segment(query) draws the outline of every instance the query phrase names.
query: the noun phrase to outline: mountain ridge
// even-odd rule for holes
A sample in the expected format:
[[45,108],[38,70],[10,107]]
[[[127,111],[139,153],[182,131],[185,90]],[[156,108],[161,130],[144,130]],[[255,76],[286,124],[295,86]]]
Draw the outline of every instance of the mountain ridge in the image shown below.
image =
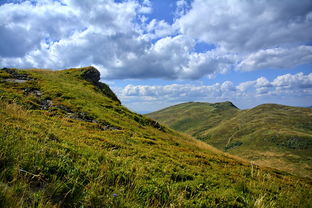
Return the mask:
[[[225,119],[229,118],[239,110],[233,103],[229,102],[210,103],[200,102],[188,102],[186,103],[178,104],[171,107],[166,108],[156,112],[147,114],[146,115],[156,120],[158,120],[168,125],[172,128],[176,130],[184,132],[195,136],[206,129],[215,126]],[[175,116],[169,117],[168,118],[166,112],[169,111]],[[207,122],[207,118],[203,116],[208,115],[214,117]],[[185,115],[183,114],[188,114],[187,120],[179,119]],[[192,128],[195,123],[198,127],[196,128]],[[189,124],[192,123],[192,125]]]
[[[188,114],[180,114],[176,112],[176,106],[168,107],[165,112],[161,110],[146,116],[153,118],[166,125],[180,131],[190,134],[203,141],[221,150],[229,152],[260,164],[281,169],[299,175],[306,177],[312,177],[311,172],[312,165],[310,161],[312,158],[311,152],[312,144],[312,133],[311,129],[312,123],[312,113],[311,109],[274,104],[263,104],[247,110],[239,110],[231,114],[221,113],[219,122],[212,123],[215,125],[206,125],[206,123],[211,123],[215,116],[215,112],[202,109],[205,106],[199,103],[193,103],[191,107],[188,103],[179,104],[189,110]],[[197,114],[202,121],[201,123],[195,122],[192,116],[194,113],[195,105],[199,106]],[[176,128],[183,122],[189,128]],[[168,118],[175,117],[175,121]],[[190,127],[196,131],[189,131]],[[212,105],[208,103],[206,107]]]

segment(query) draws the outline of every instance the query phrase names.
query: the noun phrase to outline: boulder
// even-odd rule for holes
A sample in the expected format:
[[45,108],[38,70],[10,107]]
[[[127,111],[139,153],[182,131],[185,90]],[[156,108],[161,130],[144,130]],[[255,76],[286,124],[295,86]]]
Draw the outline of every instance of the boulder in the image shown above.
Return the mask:
[[83,72],[82,77],[86,80],[94,83],[98,83],[100,79],[100,72],[95,68],[91,66],[92,67],[88,67],[88,69]]

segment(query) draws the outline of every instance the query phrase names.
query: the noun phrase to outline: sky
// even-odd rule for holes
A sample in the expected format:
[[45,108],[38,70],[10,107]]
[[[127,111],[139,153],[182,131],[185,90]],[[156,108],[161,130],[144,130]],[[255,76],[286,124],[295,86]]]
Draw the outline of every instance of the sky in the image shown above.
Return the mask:
[[101,72],[101,81],[108,84],[126,107],[139,113],[147,113],[179,103],[192,101],[205,102],[216,102],[231,101],[238,107],[244,109],[265,103],[275,103],[294,106],[312,106],[312,0],[306,0],[179,0],[10,0],[0,0],[0,67],[31,68],[43,68],[57,70],[75,67],[94,66]]

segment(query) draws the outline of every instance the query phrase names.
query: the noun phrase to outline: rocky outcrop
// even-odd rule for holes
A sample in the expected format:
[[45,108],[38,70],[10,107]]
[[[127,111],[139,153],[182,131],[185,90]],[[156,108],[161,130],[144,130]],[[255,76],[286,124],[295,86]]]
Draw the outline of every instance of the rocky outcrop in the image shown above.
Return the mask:
[[11,82],[21,83],[25,82],[29,80],[33,80],[26,74],[18,73],[19,72],[15,69],[7,68],[2,68],[1,70],[5,71],[7,73],[11,76],[9,79],[5,79],[4,81]]
[[115,101],[117,101],[120,105],[121,103],[120,101],[114,93],[109,87],[109,86],[103,83],[99,82],[100,80],[100,72],[94,67],[90,66],[90,67],[83,68],[83,71],[81,75],[82,78],[92,83],[96,86],[96,90],[100,91],[102,93],[106,96],[110,98]]
[[87,67],[86,70],[84,70],[81,76],[86,80],[94,83],[98,83],[100,79],[100,72],[95,68],[91,66],[89,67]]

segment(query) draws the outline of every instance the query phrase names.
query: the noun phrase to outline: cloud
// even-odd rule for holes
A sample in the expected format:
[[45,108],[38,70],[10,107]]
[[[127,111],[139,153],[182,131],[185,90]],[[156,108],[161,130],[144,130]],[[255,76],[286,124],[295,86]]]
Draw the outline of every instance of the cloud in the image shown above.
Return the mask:
[[176,18],[179,18],[185,15],[190,9],[190,3],[186,0],[177,0],[176,3],[176,9],[175,14]]
[[122,100],[126,102],[141,101],[147,102],[148,101],[159,101],[166,100],[166,102],[174,102],[172,103],[191,101],[210,101],[214,102],[224,100],[234,100],[240,102],[245,99],[255,99],[258,97],[264,96],[277,98],[284,95],[299,96],[312,96],[312,73],[305,75],[301,72],[296,74],[288,74],[277,76],[271,83],[266,77],[261,77],[255,80],[240,83],[236,86],[230,81],[226,81],[222,83],[218,83],[211,85],[201,85],[177,84],[152,86],[148,85],[129,85],[117,91]]
[[223,54],[222,51],[216,50],[209,51],[205,53],[197,53],[192,51],[195,44],[194,40],[186,38],[187,37],[179,35],[174,37],[167,37],[160,39],[149,48],[136,54],[130,58],[126,57],[122,58],[122,65],[112,66],[103,75],[109,79],[120,78],[153,78],[176,79],[197,79],[207,75],[212,75],[218,72],[225,72],[231,68],[231,64],[235,61],[235,55]]
[[[225,72],[230,69],[235,57],[230,54],[225,54],[220,50],[209,51],[205,53],[194,52],[195,40],[179,34],[168,36],[177,30],[164,21],[152,20],[148,24],[137,19],[149,11],[151,5],[149,1],[144,1],[141,5],[136,1],[127,1],[120,3],[106,1],[104,5],[99,1],[46,1],[34,4],[27,1],[20,4],[5,4],[0,7],[1,14],[5,21],[0,26],[4,28],[0,34],[0,38],[7,40],[0,46],[0,65],[4,67],[36,67],[57,69],[93,65],[99,68],[103,77],[107,79],[142,78],[189,79],[197,79],[201,77],[221,72]],[[23,35],[10,35],[16,32]],[[24,43],[19,45],[15,43]]]
[[[123,50],[136,52],[135,49],[141,47],[141,42],[137,40],[139,36],[140,31],[136,26],[134,20],[143,8],[145,14],[148,4],[147,0],[141,5],[134,1],[130,1],[119,3],[109,0],[104,3],[100,1],[73,1],[69,0],[59,1],[46,0],[46,1],[31,2],[27,1],[17,4],[5,4],[0,6],[1,31],[0,38],[4,41],[0,48],[1,66],[34,67],[41,67],[54,69],[85,65],[99,64],[109,68],[109,63],[114,62],[119,52]],[[14,33],[18,35],[10,35]]]
[[[0,5],[0,67],[43,68],[58,69],[91,65],[96,66],[101,72],[102,77],[106,79],[121,79],[130,78],[143,79],[148,78],[177,79],[187,79],[192,80],[204,77],[214,77],[215,74],[228,72],[235,69],[243,71],[248,71],[265,68],[287,68],[306,63],[311,63],[311,46],[302,45],[312,41],[311,32],[312,13],[310,1],[227,1],[217,2],[213,0],[209,1],[195,0],[192,4],[184,0],[177,0],[174,23],[170,24],[164,20],[148,19],[148,14],[153,11],[152,4],[149,0],[142,1],[132,0],[127,1],[99,0],[90,1],[86,0],[77,1],[69,0],[55,0],[33,1],[10,1],[16,3],[4,3]],[[196,51],[196,45],[203,42],[216,46],[216,48],[203,52]]]
[[187,14],[183,16],[177,21],[182,33],[194,38],[210,43],[216,44],[229,50],[233,50],[237,52],[252,52],[264,49],[279,47],[282,45],[297,44],[303,44],[312,41],[312,11],[312,2],[308,0],[296,1],[291,0],[279,1],[258,1],[254,0],[246,1],[236,1],[231,0],[219,1],[213,0],[209,1],[203,0],[195,0],[192,5],[192,9]]
[[0,35],[1,39],[0,52],[0,57],[23,57],[30,51],[40,49],[42,41],[56,41],[68,36],[71,32],[79,23],[77,10],[76,11],[71,8],[62,6],[59,2],[52,2],[48,4],[39,4],[35,5],[28,1],[18,4],[5,4],[0,6]]
[[312,73],[308,74],[310,75],[305,75],[302,73],[298,73],[294,75],[290,74],[288,74],[280,76],[273,80],[272,85],[278,89],[312,89]]
[[285,95],[297,96],[312,95],[312,73],[305,75],[301,72],[296,74],[287,74],[278,76],[271,82],[264,77],[261,77],[254,81],[249,81],[241,83],[238,85],[237,89],[244,93],[251,89],[256,89],[256,96],[269,95],[274,95],[278,96]]
[[146,25],[146,29],[147,33],[146,32],[145,37],[151,40],[155,39],[169,36],[176,33],[177,28],[175,28],[164,20],[160,20],[153,19]]
[[222,98],[226,99],[236,91],[235,87],[234,87],[232,82],[228,81],[222,83],[217,83],[213,85],[205,86],[204,85],[200,86],[184,84],[175,84],[160,86],[156,86],[140,85],[136,86],[132,85],[128,85],[120,91],[120,96],[125,99],[131,99],[131,97],[135,97],[135,99],[140,98],[144,100],[160,100],[164,99],[174,101],[186,101],[194,99],[203,98]]
[[248,81],[240,83],[237,87],[238,90],[242,92],[245,92],[249,89],[253,87],[256,83],[256,81]]
[[294,48],[274,48],[270,49],[262,50],[250,54],[239,63],[236,68],[242,71],[250,71],[258,69],[267,68],[290,68],[301,64],[312,63],[312,46],[299,46]]
[[152,12],[152,2],[151,4],[150,0],[143,0],[141,8],[140,7],[139,12],[143,14],[147,14]]

